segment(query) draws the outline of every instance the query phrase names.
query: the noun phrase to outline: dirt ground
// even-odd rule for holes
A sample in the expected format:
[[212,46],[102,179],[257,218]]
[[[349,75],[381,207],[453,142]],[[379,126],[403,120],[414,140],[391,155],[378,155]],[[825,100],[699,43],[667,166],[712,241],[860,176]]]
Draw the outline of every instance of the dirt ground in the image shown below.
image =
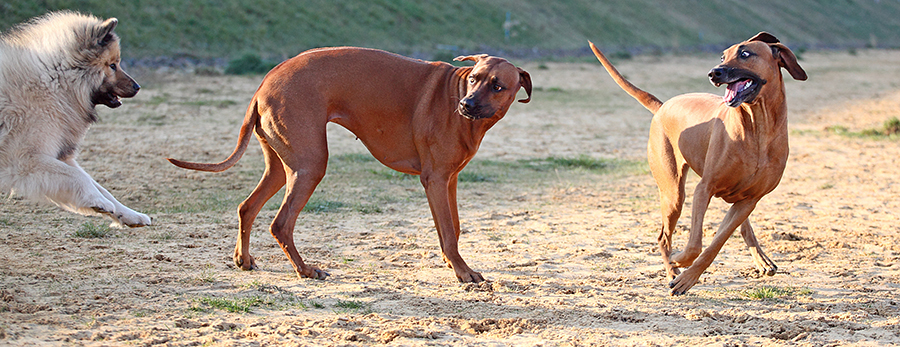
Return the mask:
[[[900,52],[896,51],[804,52],[801,63],[811,77],[805,82],[787,81],[791,128],[791,156],[781,185],[761,202],[751,218],[763,247],[780,269],[773,277],[759,277],[739,236],[733,237],[688,295],[670,298],[655,244],[659,220],[655,183],[646,169],[600,173],[573,169],[540,179],[498,179],[460,184],[461,254],[488,282],[462,285],[442,263],[437,238],[422,189],[417,179],[377,178],[387,173],[374,163],[368,178],[344,175],[342,161],[334,161],[318,192],[325,201],[356,201],[371,208],[341,208],[300,215],[295,235],[302,257],[332,274],[324,281],[298,278],[266,229],[280,202],[274,199],[258,218],[250,249],[261,269],[250,272],[237,271],[231,261],[237,225],[236,206],[255,185],[264,165],[255,143],[235,168],[219,174],[184,171],[165,162],[166,157],[209,161],[222,159],[233,149],[243,111],[262,77],[201,76],[188,71],[131,71],[145,88],[118,110],[101,110],[102,121],[91,129],[80,155],[82,166],[124,203],[153,217],[153,227],[106,230],[104,220],[73,215],[50,206],[4,196],[0,205],[0,345],[330,346],[387,345],[563,346],[776,345],[900,345],[900,158],[898,140],[833,134],[825,128],[838,125],[853,131],[876,128],[900,109]],[[489,132],[475,161],[515,162],[526,159],[591,157],[643,162],[650,114],[617,87],[597,63],[524,63],[536,86],[532,104],[518,104]],[[640,57],[618,62],[618,66],[634,83],[664,99],[692,90],[723,94],[705,80],[706,71],[718,62],[718,55]],[[330,125],[330,151],[333,157],[366,151],[350,132]],[[714,200],[706,217],[707,243],[728,205]],[[690,197],[676,237],[676,248],[683,246],[690,213]]]

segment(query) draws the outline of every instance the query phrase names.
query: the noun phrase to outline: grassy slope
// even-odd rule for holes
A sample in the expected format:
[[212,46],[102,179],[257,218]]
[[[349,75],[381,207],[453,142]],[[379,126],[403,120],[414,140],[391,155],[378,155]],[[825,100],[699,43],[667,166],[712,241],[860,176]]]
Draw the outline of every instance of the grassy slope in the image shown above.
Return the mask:
[[[824,47],[850,47],[872,45],[887,47],[900,47],[900,2],[865,0],[765,0],[746,2],[723,0],[686,0],[674,1],[628,0],[595,1],[589,0],[447,0],[435,1],[389,0],[348,1],[318,0],[297,1],[281,0],[192,0],[123,1],[101,0],[6,0],[0,6],[0,30],[31,17],[54,9],[74,9],[103,17],[114,16],[120,19],[119,34],[124,37],[126,53],[135,57],[158,56],[235,57],[248,51],[274,57],[288,57],[311,47],[341,45],[356,45],[381,48],[408,54],[430,55],[453,54],[463,51],[489,51],[521,56],[534,52],[579,52],[586,55],[585,42],[590,39],[608,48],[625,49],[692,49],[707,47],[717,49],[766,29],[793,46]],[[504,36],[503,25],[508,11],[516,24],[508,41]],[[441,52],[437,45],[456,46],[452,52]]]

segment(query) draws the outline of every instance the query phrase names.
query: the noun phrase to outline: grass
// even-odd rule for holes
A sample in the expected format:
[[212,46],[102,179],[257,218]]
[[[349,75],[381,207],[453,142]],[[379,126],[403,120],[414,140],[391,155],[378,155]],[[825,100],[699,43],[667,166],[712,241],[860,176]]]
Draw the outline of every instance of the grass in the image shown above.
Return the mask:
[[360,312],[364,314],[373,312],[371,308],[365,303],[359,301],[349,300],[339,300],[334,304],[335,312],[338,313],[347,313],[352,311],[356,312]]
[[[811,0],[782,1],[766,0],[723,5],[721,1],[662,2],[650,0],[575,1],[548,2],[537,0],[448,0],[435,2],[376,0],[366,2],[314,0],[303,1],[275,0],[262,2],[246,0],[220,0],[129,2],[106,0],[59,0],[51,1],[7,0],[0,8],[0,31],[50,10],[69,9],[120,19],[116,32],[121,36],[125,57],[171,56],[207,59],[245,60],[247,56],[259,57],[259,63],[265,65],[266,60],[279,61],[310,48],[343,45],[365,46],[446,59],[462,53],[489,50],[531,55],[537,50],[549,57],[561,56],[559,50],[589,55],[585,48],[588,38],[612,52],[679,50],[720,49],[765,28],[792,46],[828,45],[832,47],[900,47],[900,3],[887,1],[842,1],[822,2]],[[503,29],[508,13],[511,21],[510,35],[505,35]]]
[[199,302],[212,308],[233,313],[250,313],[252,308],[269,304],[269,302],[258,296],[252,296],[254,297],[236,298],[224,298],[202,297],[196,300]]
[[[424,192],[417,176],[397,172],[384,166],[367,153],[337,155],[330,158],[327,173],[302,212],[315,213],[353,212],[365,214],[379,214],[389,210],[390,205],[424,197]],[[511,161],[477,160],[472,162],[459,174],[458,181],[462,190],[477,186],[516,182],[532,182],[558,178],[562,176],[575,178],[582,177],[586,178],[597,175],[638,174],[647,171],[645,162],[591,157],[584,155],[575,157],[551,157],[515,160]],[[186,213],[220,212],[235,209],[246,197],[254,186],[258,172],[252,170],[246,174],[240,173],[235,177],[212,177],[200,186],[189,188],[189,193],[182,191],[173,191],[159,195],[172,197],[170,201],[158,201],[157,209],[150,211],[169,214]],[[263,210],[277,210],[281,205],[283,190],[267,202]],[[245,187],[238,189],[218,189],[225,183]]]
[[[248,296],[231,298],[225,297],[201,297],[194,299],[195,303],[188,309],[197,312],[205,312],[210,309],[214,309],[234,313],[251,313],[253,309],[262,307],[277,310],[282,310],[290,308],[295,308],[306,309],[308,306],[288,292],[282,290],[274,294],[261,295],[257,294]],[[264,288],[253,288],[259,291],[268,293],[274,291]]]
[[101,224],[95,224],[91,222],[85,222],[73,233],[73,237],[82,238],[103,238],[112,235],[112,231],[108,226]]
[[741,291],[738,293],[740,297],[753,300],[774,300],[786,297],[811,295],[813,291],[807,288],[782,287],[772,286],[762,286],[760,287],[754,288]]
[[878,139],[891,139],[893,140],[900,139],[900,120],[896,117],[891,117],[883,123],[881,128],[866,129],[856,132],[850,131],[846,126],[837,125],[826,127],[826,132],[834,133],[834,134],[851,137],[856,137]]

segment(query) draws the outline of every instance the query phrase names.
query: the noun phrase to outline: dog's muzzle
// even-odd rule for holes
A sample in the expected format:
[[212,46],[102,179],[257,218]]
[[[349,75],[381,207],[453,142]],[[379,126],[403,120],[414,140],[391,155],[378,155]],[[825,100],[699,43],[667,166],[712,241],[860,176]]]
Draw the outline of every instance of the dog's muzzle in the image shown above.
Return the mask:
[[459,114],[468,119],[473,120],[488,118],[493,115],[493,111],[490,110],[478,105],[472,98],[467,97],[460,100],[457,110]]
[[718,66],[711,70],[708,74],[711,83],[717,87],[726,84],[726,92],[722,99],[729,107],[738,107],[740,104],[753,102],[761,91],[762,87],[767,81],[761,78],[754,73],[744,69],[738,69],[730,67]]

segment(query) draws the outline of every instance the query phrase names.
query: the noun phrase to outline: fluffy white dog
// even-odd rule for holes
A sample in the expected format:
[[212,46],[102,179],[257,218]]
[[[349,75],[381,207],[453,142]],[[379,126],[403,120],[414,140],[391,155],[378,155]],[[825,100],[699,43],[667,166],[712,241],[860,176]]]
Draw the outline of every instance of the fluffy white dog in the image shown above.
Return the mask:
[[0,36],[0,191],[40,200],[47,200],[66,210],[85,215],[103,215],[113,219],[114,225],[135,227],[149,225],[150,218],[123,205],[86,173],[75,160],[79,145],[91,124],[97,120],[95,106],[101,104],[114,108],[121,105],[120,97],[133,97],[141,87],[120,68],[120,51],[119,38],[112,32],[118,21],[114,18],[104,20],[72,12],[55,12],[33,19],[14,28]]

